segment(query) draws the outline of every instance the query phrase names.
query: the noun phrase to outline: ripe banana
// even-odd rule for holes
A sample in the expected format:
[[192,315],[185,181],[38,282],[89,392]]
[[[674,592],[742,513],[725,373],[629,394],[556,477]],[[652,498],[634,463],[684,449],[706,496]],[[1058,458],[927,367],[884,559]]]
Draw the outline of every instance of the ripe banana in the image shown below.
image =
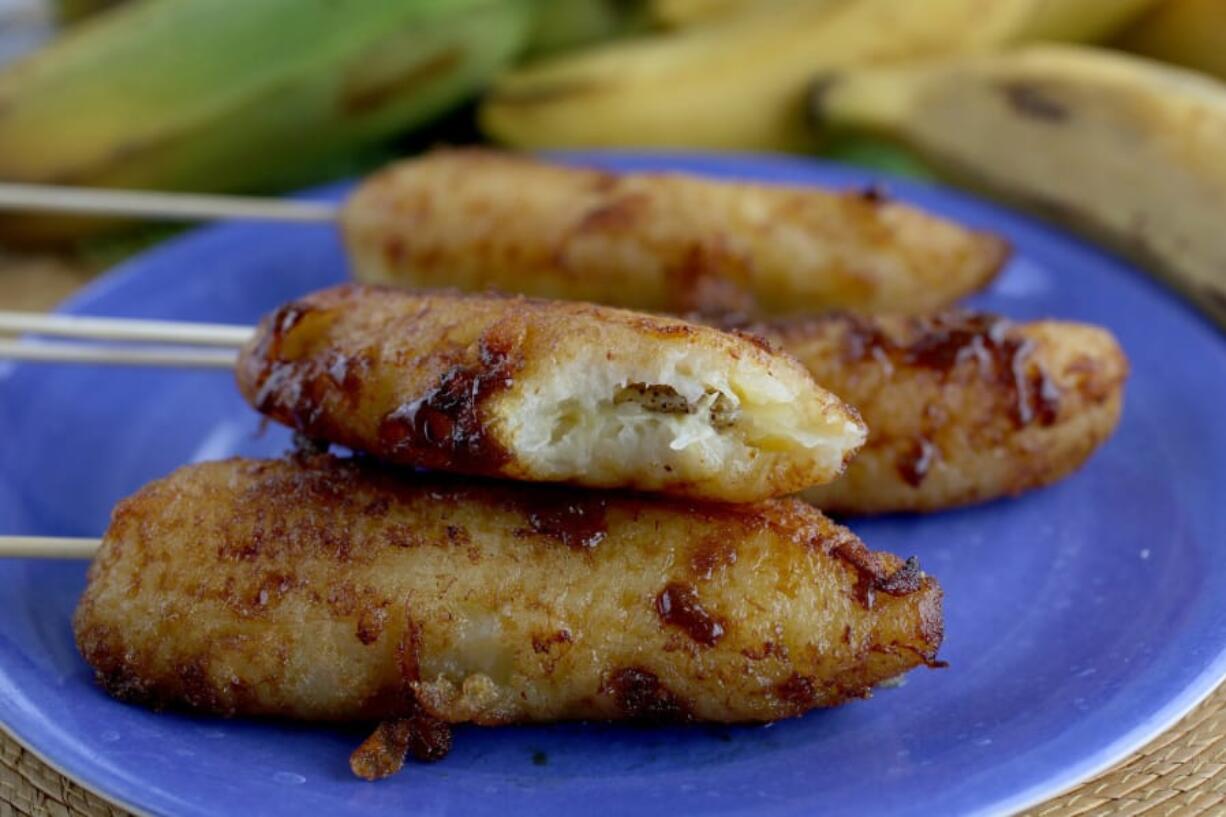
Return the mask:
[[811,148],[815,142],[804,118],[804,92],[813,74],[825,68],[868,62],[883,62],[958,51],[980,51],[1034,39],[1094,39],[1111,33],[1154,0],[924,0],[775,0],[755,4],[751,9],[676,32],[640,38],[534,64],[501,77],[487,97],[480,113],[485,132],[496,140],[522,147],[651,145],[723,149],[796,150]]
[[1116,47],[1167,62],[1203,71],[1226,79],[1226,2],[1222,0],[1164,0],[1151,11],[1143,15],[1123,32],[1112,44]]
[[1226,232],[1221,225],[1226,199],[1226,86],[1202,75],[1115,52],[1086,47],[1045,46],[1004,53],[885,68],[870,68],[833,73],[819,82],[813,101],[818,121],[831,129],[855,129],[898,139],[938,167],[972,185],[1034,208],[1081,229],[1161,272],[1226,326]]
[[[340,156],[425,121],[479,89],[521,49],[533,24],[534,0],[249,0],[240,4],[208,0],[132,0],[83,23],[48,48],[0,73],[0,180],[124,187],[219,191],[269,189],[312,181]],[[2,235],[9,238],[52,239],[74,229],[74,221],[4,218]],[[77,221],[78,230],[98,226],[97,222]]]

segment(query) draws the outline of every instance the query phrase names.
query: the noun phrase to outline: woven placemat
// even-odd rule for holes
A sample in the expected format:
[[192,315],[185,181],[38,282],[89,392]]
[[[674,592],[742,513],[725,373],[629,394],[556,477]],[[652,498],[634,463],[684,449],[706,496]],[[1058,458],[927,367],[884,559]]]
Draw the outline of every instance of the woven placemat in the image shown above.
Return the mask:
[[[1185,718],[1122,765],[1027,813],[1028,817],[1076,817],[1082,815],[1104,815],[1162,817],[1190,817],[1226,814],[1226,685]],[[0,817],[123,817],[127,814],[48,767],[0,731]]]

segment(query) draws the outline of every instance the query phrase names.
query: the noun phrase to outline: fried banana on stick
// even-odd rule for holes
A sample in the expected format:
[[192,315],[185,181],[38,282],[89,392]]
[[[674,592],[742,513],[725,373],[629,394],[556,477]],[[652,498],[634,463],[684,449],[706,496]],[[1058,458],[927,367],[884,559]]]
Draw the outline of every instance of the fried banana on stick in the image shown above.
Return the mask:
[[982,287],[996,274],[1009,253],[1004,241],[888,200],[875,191],[847,193],[712,180],[678,174],[612,174],[545,163],[527,157],[485,150],[448,150],[397,164],[372,177],[348,200],[342,215],[342,227],[357,281],[411,287],[456,287],[470,291],[499,290],[544,297],[590,301],[646,310],[781,314],[839,309],[912,313],[943,307]]
[[984,313],[948,312],[920,318],[831,315],[813,319],[739,325],[797,357],[822,384],[857,408],[870,428],[869,440],[838,481],[806,490],[803,497],[829,511],[848,513],[937,510],[1011,495],[1056,481],[1078,468],[1116,429],[1129,364],[1115,339],[1105,329],[1077,323],[1045,321],[1018,324]]
[[415,738],[426,757],[440,741],[421,738],[435,721],[489,725],[574,719],[627,719],[735,722],[767,721],[866,696],[874,685],[935,659],[942,636],[941,590],[914,562],[870,551],[850,532],[794,498],[741,506],[414,474],[319,455],[279,461],[234,460],[188,466],[118,504],[73,622],[79,648],[104,688],[122,700],[222,714],[340,721],[391,719],[354,757],[355,768],[372,777],[393,769]]
[[752,501],[797,491],[836,476],[867,434],[856,413],[816,384],[800,364],[761,343],[685,322],[590,305],[499,296],[425,293],[351,285],[308,295],[265,319],[239,358],[239,389],[259,411],[312,437],[350,447],[396,463],[471,474],[602,487],[622,487],[728,501]]

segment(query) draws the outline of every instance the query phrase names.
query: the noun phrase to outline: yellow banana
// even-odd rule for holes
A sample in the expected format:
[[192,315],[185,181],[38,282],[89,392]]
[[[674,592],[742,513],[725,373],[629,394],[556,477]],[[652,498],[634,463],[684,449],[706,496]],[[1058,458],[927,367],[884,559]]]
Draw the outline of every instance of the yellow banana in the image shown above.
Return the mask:
[[[428,120],[480,88],[521,49],[532,25],[535,8],[532,0],[246,0],[234,3],[215,0],[131,0],[80,24],[48,48],[0,73],[0,180],[66,184],[222,191],[283,187],[315,179],[354,150]],[[97,222],[5,217],[3,236],[45,240]]]
[[1226,0],[1165,0],[1126,29],[1113,44],[1120,48],[1171,63],[1197,69],[1226,79]]
[[1108,35],[1153,0],[902,0],[793,0],[753,4],[755,8],[681,31],[614,44],[528,66],[501,77],[487,97],[479,114],[486,133],[499,141],[523,147],[650,145],[730,149],[791,150],[810,148],[814,142],[804,120],[804,92],[814,72],[836,66],[896,60],[959,51],[980,51],[1041,38],[1092,39]]
[[1226,199],[1226,86],[1202,75],[1116,52],[1077,46],[1038,46],[1005,53],[947,59],[919,64],[841,71],[822,79],[814,96],[815,117],[828,128],[864,130],[899,140],[957,178],[1079,228],[1146,263],[1177,285],[1226,325],[1226,232],[1221,225]]

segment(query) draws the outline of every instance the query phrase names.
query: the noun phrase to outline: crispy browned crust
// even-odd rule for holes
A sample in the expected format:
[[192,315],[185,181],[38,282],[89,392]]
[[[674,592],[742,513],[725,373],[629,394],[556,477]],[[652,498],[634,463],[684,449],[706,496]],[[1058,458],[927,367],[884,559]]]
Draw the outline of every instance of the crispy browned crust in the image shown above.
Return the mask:
[[421,762],[432,762],[440,760],[451,751],[452,735],[449,725],[422,712],[418,712],[410,717],[397,717],[379,723],[373,733],[350,755],[350,767],[355,776],[370,781],[386,778],[400,771],[408,755]]
[[[922,664],[933,664],[942,638],[941,590],[911,562],[868,551],[856,537],[797,499],[735,506],[394,473],[320,455],[295,461],[234,460],[185,467],[118,504],[73,622],[79,648],[106,690],[122,700],[222,714],[337,720],[416,717],[420,711],[441,721],[491,724],[581,719],[764,721],[867,696],[873,685]],[[393,764],[403,740],[380,740],[360,762],[373,775]]]
[[870,428],[868,442],[836,482],[806,490],[804,497],[828,511],[851,513],[936,510],[1009,496],[1056,481],[1076,470],[1114,431],[1120,414],[1129,363],[1114,338],[1104,329],[1083,324],[1049,321],[1016,324],[993,315],[969,312],[949,312],[914,318],[839,315],[769,323],[723,322],[766,338],[797,357],[823,385],[856,407]]
[[371,454],[385,461],[457,473],[603,487],[630,488],[729,501],[752,501],[794,492],[834,477],[839,471],[799,444],[765,452],[746,450],[736,463],[688,470],[670,465],[663,450],[617,457],[618,471],[597,471],[581,463],[568,472],[546,471],[516,447],[512,424],[523,420],[518,400],[555,379],[585,375],[563,368],[565,360],[586,356],[613,371],[651,370],[662,355],[702,351],[727,372],[751,363],[792,388],[812,410],[803,418],[824,417],[853,431],[857,442],[865,433],[855,413],[817,385],[797,361],[758,342],[673,318],[647,315],[600,306],[488,294],[416,293],[381,287],[346,285],[300,297],[264,319],[236,365],[239,390],[258,411],[309,436]]
[[459,296],[449,293],[415,294],[374,287],[347,285],[316,292],[284,305],[262,321],[237,361],[237,380],[240,391],[257,410],[309,436],[364,451],[388,461],[445,470],[505,476],[510,457],[496,428],[489,403],[512,384],[525,363],[525,344],[538,304],[494,296]]
[[659,311],[750,312],[785,314],[840,309],[911,314],[946,306],[991,281],[1009,254],[1000,238],[973,231],[890,200],[877,190],[846,193],[711,180],[677,174],[613,174],[551,164],[508,153],[473,149],[439,151],[391,166],[367,181],[347,203],[341,220],[357,280],[416,288],[453,286],[476,292],[489,289]]

